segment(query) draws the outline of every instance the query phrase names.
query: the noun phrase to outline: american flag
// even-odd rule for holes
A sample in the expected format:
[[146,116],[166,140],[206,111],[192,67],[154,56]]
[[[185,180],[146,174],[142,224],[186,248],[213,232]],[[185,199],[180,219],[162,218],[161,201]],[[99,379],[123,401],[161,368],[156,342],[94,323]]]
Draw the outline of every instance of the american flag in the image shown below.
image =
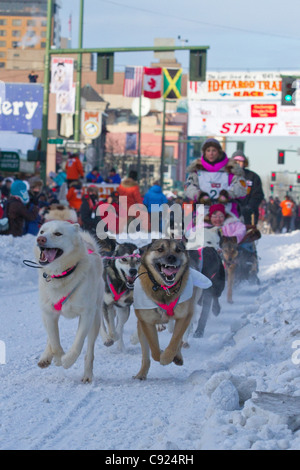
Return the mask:
[[126,67],[125,70],[124,86],[123,95],[127,97],[140,97],[142,93],[143,75],[143,67],[141,66],[133,66],[131,67]]

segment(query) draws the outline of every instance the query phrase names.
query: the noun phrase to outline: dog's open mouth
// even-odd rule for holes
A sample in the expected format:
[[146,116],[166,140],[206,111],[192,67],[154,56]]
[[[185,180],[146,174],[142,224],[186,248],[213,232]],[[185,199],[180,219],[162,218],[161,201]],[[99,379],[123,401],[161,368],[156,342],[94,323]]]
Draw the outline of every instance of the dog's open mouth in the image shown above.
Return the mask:
[[134,287],[134,285],[135,277],[129,276],[124,273],[124,270],[123,272],[126,279],[126,285],[128,289],[133,289]]
[[180,268],[180,266],[168,264],[163,264],[157,263],[156,266],[157,271],[158,271],[163,278],[165,283],[165,284],[170,285],[173,283]]
[[45,265],[51,263],[58,258],[63,254],[63,250],[62,250],[59,248],[46,248],[40,247],[41,252],[40,253],[39,263],[43,265]]

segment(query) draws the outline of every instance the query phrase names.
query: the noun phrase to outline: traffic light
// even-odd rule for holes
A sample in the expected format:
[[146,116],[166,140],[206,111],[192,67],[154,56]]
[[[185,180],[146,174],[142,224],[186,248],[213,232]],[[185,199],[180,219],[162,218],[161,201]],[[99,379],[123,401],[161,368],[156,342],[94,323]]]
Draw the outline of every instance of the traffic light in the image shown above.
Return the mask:
[[284,164],[285,162],[285,151],[283,150],[278,150],[278,164]]
[[295,97],[295,95],[297,83],[294,77],[288,76],[282,76],[282,92],[281,105],[288,106],[295,106],[296,102]]
[[114,54],[113,52],[111,53],[97,53],[97,74],[96,83],[99,84],[113,84],[114,76]]
[[298,172],[297,177],[297,183],[300,184],[300,175]]
[[289,185],[289,191],[292,191],[293,189],[293,185]]
[[276,180],[276,172],[272,172],[271,175],[271,181],[275,182]]
[[205,81],[206,79],[206,58],[207,52],[204,48],[203,50],[190,50],[189,74],[189,80],[198,82],[201,81]]
[[270,190],[272,194],[274,191],[274,184],[270,184]]

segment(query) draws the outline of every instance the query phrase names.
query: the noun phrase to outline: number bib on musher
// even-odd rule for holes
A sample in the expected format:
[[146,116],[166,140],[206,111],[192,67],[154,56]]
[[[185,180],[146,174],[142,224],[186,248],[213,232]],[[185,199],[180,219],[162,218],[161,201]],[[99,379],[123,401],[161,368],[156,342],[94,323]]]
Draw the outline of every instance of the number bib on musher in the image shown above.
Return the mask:
[[216,172],[198,171],[198,175],[199,187],[202,192],[206,192],[212,200],[218,199],[221,190],[228,190],[229,185],[228,180],[228,176],[227,172],[220,171]]

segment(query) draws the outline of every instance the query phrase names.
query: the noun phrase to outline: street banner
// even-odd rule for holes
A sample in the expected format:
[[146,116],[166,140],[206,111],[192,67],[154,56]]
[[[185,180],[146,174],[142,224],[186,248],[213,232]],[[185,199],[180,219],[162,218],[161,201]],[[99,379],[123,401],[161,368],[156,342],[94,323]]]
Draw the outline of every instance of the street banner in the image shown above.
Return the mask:
[[144,96],[150,99],[156,99],[161,98],[162,76],[161,78],[162,72],[162,68],[158,67],[148,68],[150,67],[144,67],[144,80],[143,85],[144,93],[143,91]]
[[188,106],[189,110],[188,127],[188,135],[191,136],[245,136],[300,136],[300,107],[296,107],[281,106],[279,102],[245,102],[233,101],[229,102],[189,100]]
[[124,82],[123,95],[127,97],[140,97],[142,93],[143,79],[143,66],[129,66],[125,68]]
[[137,148],[137,133],[135,132],[127,132],[126,135],[126,141],[125,150],[128,151],[135,151]]
[[99,111],[95,111],[83,110],[82,113],[81,125],[82,131],[85,137],[92,139],[96,139],[101,134],[102,126],[102,113]]
[[70,91],[66,91],[62,90],[56,92],[56,113],[59,114],[74,114],[75,112],[75,85],[74,83]]
[[163,98],[168,99],[177,99],[181,98],[181,89],[182,73],[182,69],[168,68],[163,68]]
[[259,72],[251,72],[235,71],[233,72],[206,72],[206,82],[194,82],[189,81],[188,88],[188,99],[197,100],[233,100],[246,101],[250,99],[261,101],[275,101],[281,99],[281,75],[298,75],[293,72],[275,72],[271,71]]
[[72,58],[52,57],[51,66],[51,92],[56,93],[62,91],[67,92],[71,92],[73,87],[73,81],[74,61]]
[[28,84],[14,83],[7,83],[1,82],[0,92],[0,127],[1,131],[12,131],[31,134],[34,129],[42,129],[43,87],[41,84],[32,83]]

